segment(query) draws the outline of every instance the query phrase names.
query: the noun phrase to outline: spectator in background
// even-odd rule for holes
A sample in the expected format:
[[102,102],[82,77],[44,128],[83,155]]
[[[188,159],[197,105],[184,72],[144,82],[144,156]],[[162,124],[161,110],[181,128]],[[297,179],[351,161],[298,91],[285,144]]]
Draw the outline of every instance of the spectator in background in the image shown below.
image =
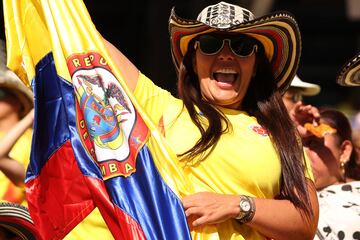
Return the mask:
[[302,137],[309,135],[308,131],[304,127],[304,123],[311,122],[316,125],[318,121],[320,116],[317,108],[310,105],[305,105],[302,100],[303,96],[314,96],[318,94],[321,89],[319,85],[306,82],[303,82],[296,74],[287,91],[283,94],[282,99],[291,119],[296,126],[298,131]]
[[356,113],[352,120],[353,134],[353,139],[354,145],[360,153],[360,112]]
[[294,108],[295,104],[303,100],[303,96],[313,96],[317,95],[320,91],[321,89],[319,85],[306,82],[302,81],[296,74],[295,76],[290,85],[290,86],[284,94],[282,98],[285,105],[289,113],[293,108]]
[[320,213],[317,233],[315,239],[338,239],[345,240],[360,239],[360,167],[357,163],[357,154],[354,149],[351,137],[352,130],[349,122],[346,116],[339,111],[330,109],[320,109],[320,119],[318,125],[308,124],[304,126],[310,133],[308,136],[303,138],[303,143],[311,161],[315,180],[315,184],[318,194]]
[[36,240],[38,235],[26,207],[21,205],[26,203],[24,184],[26,168],[29,162],[32,132],[31,128],[33,120],[33,96],[31,90],[26,87],[17,77],[14,73],[7,69],[5,65],[5,52],[0,50],[0,83],[0,240],[16,240],[20,239],[27,240]]
[[[31,128],[33,119],[33,114],[31,110],[33,106],[33,96],[31,90],[24,85],[17,77],[14,73],[9,70],[4,66],[0,66],[0,71],[0,171],[0,201],[6,201],[21,204],[25,202],[25,191],[24,186],[25,172],[26,168],[29,163],[31,144],[32,132]],[[1,63],[6,62],[2,58]]]

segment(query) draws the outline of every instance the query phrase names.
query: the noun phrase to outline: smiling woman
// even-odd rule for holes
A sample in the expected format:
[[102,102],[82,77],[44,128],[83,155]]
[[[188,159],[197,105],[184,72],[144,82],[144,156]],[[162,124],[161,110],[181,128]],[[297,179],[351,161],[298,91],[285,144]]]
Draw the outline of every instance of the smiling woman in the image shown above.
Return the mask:
[[200,89],[203,97],[210,103],[229,108],[240,109],[242,101],[246,93],[251,79],[255,71],[255,53],[258,47],[256,39],[242,35],[230,37],[225,35],[200,35],[195,42],[194,49],[199,49],[196,53],[194,60],[194,69],[200,80]]
[[179,157],[176,163],[182,167],[185,176],[190,179],[193,191],[182,199],[183,204],[193,239],[313,239],[318,217],[318,208],[316,194],[309,165],[305,163],[302,148],[295,129],[282,102],[281,93],[286,90],[296,71],[301,49],[300,34],[296,22],[288,12],[280,12],[257,18],[247,9],[223,2],[203,8],[196,20],[188,20],[178,17],[173,9],[170,18],[169,27],[172,56],[178,76],[178,98],[173,97],[169,92],[160,88],[144,75],[117,49],[106,40],[105,43],[129,87],[134,93],[137,100],[153,121],[161,130],[170,147]]

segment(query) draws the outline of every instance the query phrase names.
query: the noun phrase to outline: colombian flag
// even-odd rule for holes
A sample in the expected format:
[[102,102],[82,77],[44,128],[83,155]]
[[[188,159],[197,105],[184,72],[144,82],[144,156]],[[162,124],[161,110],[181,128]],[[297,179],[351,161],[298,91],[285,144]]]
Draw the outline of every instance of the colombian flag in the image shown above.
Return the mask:
[[27,198],[31,215],[43,239],[61,239],[89,214],[97,206],[115,239],[191,239],[180,198],[189,191],[187,181],[176,164],[176,156],[171,152],[155,127],[139,106],[122,80],[121,72],[117,70],[92,22],[84,4],[81,0],[3,0],[7,45],[8,66],[21,78],[24,83],[33,88],[35,100],[35,118],[31,160],[27,170],[26,185]]

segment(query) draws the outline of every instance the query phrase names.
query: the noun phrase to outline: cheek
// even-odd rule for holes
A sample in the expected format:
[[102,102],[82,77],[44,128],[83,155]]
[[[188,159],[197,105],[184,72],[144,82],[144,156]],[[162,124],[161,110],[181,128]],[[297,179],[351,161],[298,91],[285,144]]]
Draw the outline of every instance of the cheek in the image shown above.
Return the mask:
[[308,156],[311,161],[311,166],[314,168],[318,168],[322,166],[323,165],[324,165],[322,161],[321,160],[321,159],[316,152],[309,149],[308,148],[306,152]]
[[337,142],[335,137],[331,135],[326,135],[324,145],[328,148],[331,153],[332,157],[337,161],[339,161],[340,160],[341,150],[340,146],[338,146]]
[[11,112],[15,109],[17,111],[19,107],[16,106],[18,105],[12,104],[8,101],[0,101],[0,113],[5,113],[3,114]]
[[248,76],[253,76],[256,70],[256,55],[252,55],[252,56],[244,58],[237,58],[238,63],[241,68],[242,74],[244,74]]
[[314,150],[310,148],[305,149],[307,150],[306,152],[308,156],[311,161],[311,166],[313,170],[315,177],[319,177],[324,175],[328,175],[329,173],[329,168],[328,164],[324,158],[326,158],[326,155],[324,155],[324,152],[320,150],[322,148],[318,148],[315,150]]
[[198,74],[199,79],[203,78],[210,77],[210,71],[213,60],[213,57],[209,56],[204,56],[198,53],[197,53],[193,62],[194,70],[194,72]]

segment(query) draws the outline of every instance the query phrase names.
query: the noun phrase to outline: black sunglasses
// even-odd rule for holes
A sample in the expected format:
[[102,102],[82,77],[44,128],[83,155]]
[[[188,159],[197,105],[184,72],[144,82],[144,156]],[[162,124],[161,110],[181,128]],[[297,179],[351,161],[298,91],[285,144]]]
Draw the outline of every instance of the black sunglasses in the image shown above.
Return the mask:
[[224,48],[225,42],[229,42],[228,43],[232,52],[236,55],[240,57],[247,57],[251,55],[258,50],[258,46],[256,40],[250,37],[243,35],[225,36],[204,34],[206,35],[200,35],[195,42],[195,50],[198,46],[200,50],[204,55],[214,55],[220,52]]

